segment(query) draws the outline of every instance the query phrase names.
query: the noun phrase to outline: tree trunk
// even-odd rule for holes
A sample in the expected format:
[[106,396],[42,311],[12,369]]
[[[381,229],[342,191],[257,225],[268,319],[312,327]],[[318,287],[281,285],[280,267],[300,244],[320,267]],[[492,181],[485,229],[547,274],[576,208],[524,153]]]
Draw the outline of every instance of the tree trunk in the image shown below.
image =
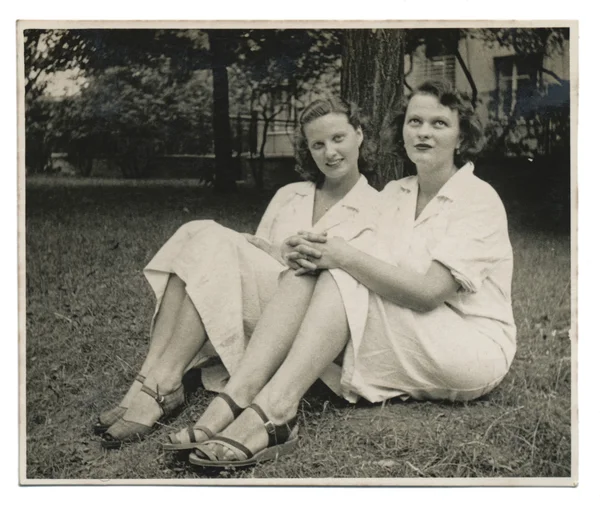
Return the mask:
[[377,174],[373,185],[380,189],[388,182],[403,176],[402,160],[385,142],[387,126],[391,115],[404,94],[404,61],[405,31],[401,29],[353,29],[344,32],[345,37],[343,45],[341,85],[342,97],[360,106],[361,110],[369,117],[370,123],[368,135],[374,144],[376,160],[371,162],[376,166]]
[[211,63],[213,79],[213,120],[215,163],[215,190],[222,192],[230,192],[236,189],[236,178],[234,166],[232,162],[231,153],[232,144],[230,127],[228,73],[226,63],[226,33],[218,30],[208,30],[211,53]]

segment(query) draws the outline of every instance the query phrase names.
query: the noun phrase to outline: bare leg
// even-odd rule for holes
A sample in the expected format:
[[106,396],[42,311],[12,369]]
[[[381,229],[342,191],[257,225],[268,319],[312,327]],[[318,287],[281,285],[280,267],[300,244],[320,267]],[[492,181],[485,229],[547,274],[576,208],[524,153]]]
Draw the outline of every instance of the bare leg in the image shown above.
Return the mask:
[[[339,291],[335,282],[328,271],[320,275],[311,301],[298,333],[284,362],[253,401],[262,408],[275,424],[283,424],[295,415],[301,398],[322,373],[335,359],[345,347],[349,338],[349,331],[345,311]],[[254,452],[267,447],[268,436],[258,415],[253,410],[247,410],[242,414],[220,434],[240,442]],[[217,454],[224,459],[234,459],[235,455],[229,450],[219,445],[210,445]]]
[[[178,388],[182,381],[183,375],[191,360],[195,357],[206,341],[207,336],[199,315],[187,294],[182,303],[174,325],[174,329],[171,338],[166,344],[162,353],[148,373],[144,384],[160,394],[167,394]],[[161,417],[160,407],[149,397],[145,396],[134,397],[123,419],[151,425]]]
[[[292,271],[286,273],[275,294],[263,312],[237,370],[233,373],[224,391],[239,405],[243,407],[247,406],[265,385],[286,357],[301,324],[313,293],[317,278],[310,275],[296,277]],[[232,422],[231,410],[222,399],[216,398],[208,407],[196,424],[207,426],[216,433]],[[178,439],[186,439],[187,430],[184,429],[177,434]],[[202,431],[196,430],[196,439],[207,438]]]
[[[185,284],[176,274],[171,274],[168,282],[165,291],[153,329],[148,352],[143,364],[140,370],[140,374],[146,376],[152,367],[162,355],[170,340],[179,314],[180,308],[186,296],[185,288]],[[123,407],[128,407],[136,394],[138,393],[141,387],[141,383],[135,381],[119,405]]]

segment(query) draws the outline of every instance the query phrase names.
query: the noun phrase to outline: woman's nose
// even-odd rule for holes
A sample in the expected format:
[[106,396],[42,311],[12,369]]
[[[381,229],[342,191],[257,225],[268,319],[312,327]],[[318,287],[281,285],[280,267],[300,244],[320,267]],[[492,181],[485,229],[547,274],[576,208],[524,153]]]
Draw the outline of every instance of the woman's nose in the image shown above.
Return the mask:
[[431,136],[431,130],[430,126],[426,123],[422,123],[419,127],[417,134],[420,138],[427,138]]
[[325,153],[327,157],[329,157],[335,154],[335,148],[333,144],[331,143],[326,143],[325,146]]

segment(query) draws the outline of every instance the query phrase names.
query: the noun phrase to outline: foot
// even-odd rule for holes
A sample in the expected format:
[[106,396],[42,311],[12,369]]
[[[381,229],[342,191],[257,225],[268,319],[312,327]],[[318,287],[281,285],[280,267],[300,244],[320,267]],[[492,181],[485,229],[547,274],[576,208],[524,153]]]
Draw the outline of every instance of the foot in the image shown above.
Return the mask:
[[164,416],[168,416],[174,413],[185,401],[183,386],[180,384],[178,388],[169,392],[161,391],[158,386],[156,392],[144,385],[123,417],[116,421],[102,436],[102,446],[107,449],[119,448],[124,443],[142,439],[154,430],[154,425]]
[[[180,444],[187,443],[192,443],[190,435],[190,431],[194,434],[195,444],[200,443],[208,439],[218,432],[220,432],[233,422],[243,409],[232,399],[230,404],[222,397],[228,397],[225,393],[213,399],[201,416],[192,427],[191,429],[187,427],[177,432],[170,435],[171,443],[176,443]],[[208,429],[211,434],[210,436],[203,428]]]
[[143,384],[144,377],[137,377],[134,381],[120,403],[119,406],[124,408],[128,408],[131,404],[135,397],[140,391]]
[[127,394],[123,399],[120,404],[102,412],[99,416],[93,427],[94,434],[102,434],[120,418],[124,415],[131,401],[140,390],[146,377],[140,373],[136,377]]
[[[259,414],[253,409],[250,408],[245,411],[219,434],[215,439],[223,438],[230,439],[242,445],[250,451],[252,455],[255,455],[269,446],[269,435],[266,430],[265,423]],[[217,457],[219,461],[237,461],[245,459],[236,448],[236,451],[224,444],[209,441],[202,446],[207,449]],[[291,416],[278,419],[268,417],[273,424],[278,426],[287,423],[293,418],[293,413]],[[200,450],[194,452],[199,457],[204,458],[205,454]]]
[[[136,394],[132,397],[125,413],[122,418],[126,421],[139,423],[151,427],[163,416],[163,412],[159,404],[150,396],[141,390],[141,385]],[[181,384],[181,378],[177,381],[158,379],[150,373],[143,384],[160,395],[164,395],[174,392]]]

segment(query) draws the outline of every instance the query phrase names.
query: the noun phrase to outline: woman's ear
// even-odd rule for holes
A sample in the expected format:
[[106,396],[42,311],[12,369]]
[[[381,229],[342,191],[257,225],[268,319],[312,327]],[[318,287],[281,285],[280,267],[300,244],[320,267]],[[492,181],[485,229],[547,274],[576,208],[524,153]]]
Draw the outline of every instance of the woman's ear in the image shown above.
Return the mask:
[[362,144],[364,139],[364,135],[361,127],[359,125],[356,129],[357,135],[359,139],[359,144],[358,142],[359,148]]

